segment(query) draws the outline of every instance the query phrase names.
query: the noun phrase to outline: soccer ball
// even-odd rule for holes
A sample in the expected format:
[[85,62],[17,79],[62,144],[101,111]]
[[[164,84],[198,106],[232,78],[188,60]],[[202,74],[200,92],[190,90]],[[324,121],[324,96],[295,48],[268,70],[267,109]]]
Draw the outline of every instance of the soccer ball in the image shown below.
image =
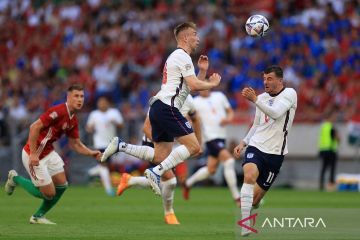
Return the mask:
[[246,22],[245,27],[247,34],[253,37],[258,37],[258,36],[262,37],[262,36],[266,35],[267,32],[269,28],[269,23],[267,19],[264,16],[260,15],[251,15]]

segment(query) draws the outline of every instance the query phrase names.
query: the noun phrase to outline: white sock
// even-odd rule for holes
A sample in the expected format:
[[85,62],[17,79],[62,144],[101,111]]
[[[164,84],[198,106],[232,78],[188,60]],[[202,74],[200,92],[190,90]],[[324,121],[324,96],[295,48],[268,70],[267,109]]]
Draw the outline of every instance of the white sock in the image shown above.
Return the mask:
[[154,168],[154,172],[157,174],[161,176],[166,171],[171,169],[188,158],[190,157],[190,153],[186,147],[185,145],[180,145],[171,152],[167,158]]
[[[241,198],[241,211],[242,219],[244,219],[250,216],[251,209],[252,207],[254,192],[254,184],[251,184],[243,183],[241,190],[240,196]],[[249,220],[244,223],[244,224],[248,226],[250,226],[250,222]]]
[[93,167],[88,170],[88,175],[91,176],[99,176],[100,174],[100,166],[102,165],[98,164],[97,165]]
[[205,166],[199,169],[191,176],[186,181],[185,185],[189,187],[193,186],[195,183],[203,180],[208,178],[210,175],[209,171],[207,166]]
[[237,181],[235,169],[235,162],[234,158],[230,158],[223,162],[224,168],[224,176],[227,183],[229,189],[230,189],[233,199],[235,200],[240,198],[240,196],[237,185]]
[[125,144],[119,146],[120,151],[122,151],[130,155],[149,162],[152,162],[154,158],[154,149],[148,146],[142,146],[129,144]]
[[161,187],[163,203],[164,211],[165,215],[170,213],[174,213],[173,205],[174,199],[174,193],[177,182],[176,177],[175,177],[165,181],[160,182],[162,183],[162,189]]
[[99,165],[99,172],[100,178],[105,189],[107,193],[111,193],[112,191],[112,186],[111,182],[109,169],[105,166]]
[[131,177],[128,182],[128,185],[131,186],[137,186],[146,187],[150,187],[150,184],[147,178],[143,176],[139,176],[137,177]]

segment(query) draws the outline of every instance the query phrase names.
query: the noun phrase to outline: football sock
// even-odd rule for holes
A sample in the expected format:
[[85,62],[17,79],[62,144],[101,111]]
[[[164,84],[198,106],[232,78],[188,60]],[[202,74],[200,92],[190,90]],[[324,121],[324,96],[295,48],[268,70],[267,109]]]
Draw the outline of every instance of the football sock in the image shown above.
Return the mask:
[[146,146],[141,146],[129,144],[126,144],[122,146],[119,146],[120,151],[122,151],[130,155],[145,161],[152,162],[154,158],[154,150],[152,147]]
[[171,169],[188,158],[190,157],[190,153],[185,145],[180,145],[171,152],[167,158],[158,165],[152,169],[157,174],[161,176],[166,171]]
[[235,169],[235,160],[232,158],[230,158],[223,162],[224,168],[224,176],[233,198],[233,199],[237,200],[236,199],[240,198],[240,196],[237,185],[237,181]]
[[129,178],[128,184],[129,186],[133,186],[150,187],[151,186],[147,178],[142,176],[138,177],[133,177]]
[[99,168],[99,173],[101,181],[107,193],[111,193],[113,191],[111,182],[109,169],[105,166],[100,165]]
[[102,165],[98,164],[97,165],[93,167],[88,170],[88,175],[91,176],[99,176],[100,174],[100,166]]
[[208,178],[210,175],[209,171],[207,166],[204,166],[196,171],[191,177],[187,179],[185,184],[187,187],[191,187],[192,186],[197,182],[201,181]]
[[14,178],[13,179],[16,184],[21,186],[23,188],[34,197],[43,199],[44,197],[42,193],[40,192],[39,188],[34,185],[30,179],[25,178],[21,176],[14,176]]
[[44,199],[40,207],[33,216],[36,217],[41,217],[45,215],[53,206],[55,206],[58,201],[61,197],[62,195],[65,191],[68,185],[67,184],[63,185],[55,186],[56,192],[55,196],[50,200]]
[[[241,196],[241,211],[242,219],[248,218],[250,215],[251,210],[253,201],[254,191],[254,184],[251,184],[243,183],[240,194]],[[249,220],[244,223],[244,224],[248,226],[250,226],[250,222]]]
[[161,187],[163,203],[164,211],[165,215],[170,213],[174,213],[173,207],[174,197],[174,193],[177,182],[176,177],[175,177],[165,181],[160,182],[162,183],[162,189]]

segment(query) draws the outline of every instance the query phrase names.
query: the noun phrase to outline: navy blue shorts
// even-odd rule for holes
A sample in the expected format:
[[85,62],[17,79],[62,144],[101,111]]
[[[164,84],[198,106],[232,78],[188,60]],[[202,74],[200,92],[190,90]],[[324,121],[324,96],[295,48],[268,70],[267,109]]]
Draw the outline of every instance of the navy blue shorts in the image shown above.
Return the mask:
[[193,133],[193,130],[190,123],[188,121],[179,111],[177,108],[169,106],[170,105],[165,104],[159,100],[157,100],[150,106],[149,117],[152,128],[152,140],[155,142],[173,142],[174,138],[184,136]]
[[209,155],[217,158],[218,157],[221,150],[225,149],[226,145],[225,143],[225,139],[216,139],[206,142],[207,152]]
[[255,163],[259,171],[259,175],[257,179],[257,183],[262,189],[266,191],[270,188],[277,176],[279,172],[282,165],[284,159],[284,155],[279,155],[263,153],[263,152],[252,146],[248,146],[245,153],[245,159],[242,165],[244,166],[247,163]]

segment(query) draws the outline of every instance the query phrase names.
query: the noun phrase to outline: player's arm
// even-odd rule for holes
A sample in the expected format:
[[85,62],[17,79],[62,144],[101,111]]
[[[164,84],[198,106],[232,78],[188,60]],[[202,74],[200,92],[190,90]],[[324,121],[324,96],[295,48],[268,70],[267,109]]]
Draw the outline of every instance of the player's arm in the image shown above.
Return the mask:
[[198,62],[199,72],[197,76],[198,79],[204,81],[206,77],[206,75],[209,65],[208,57],[204,55],[201,55],[199,58]]
[[266,103],[268,102],[261,101],[261,100],[257,98],[255,91],[251,88],[244,88],[241,94],[249,100],[255,103],[258,108],[268,116],[273,119],[276,119],[280,117],[286,113],[292,106],[296,100],[297,96],[295,91],[291,91],[289,94],[285,95],[280,99],[274,102],[271,106]]
[[143,131],[145,135],[148,139],[152,140],[152,129],[151,124],[149,119],[149,115],[147,115],[145,120],[144,123],[143,127]]
[[192,125],[194,130],[195,135],[201,147],[202,143],[202,139],[201,124],[201,120],[199,115],[195,111],[188,114],[188,115],[191,121],[192,121]]
[[33,123],[31,124],[29,132],[29,138],[30,154],[29,158],[31,167],[32,166],[38,166],[39,164],[39,157],[37,153],[36,155],[37,145],[37,140],[39,136],[41,131],[44,126],[41,120],[39,119]]
[[221,78],[220,74],[214,73],[209,77],[209,81],[203,81],[199,79],[194,75],[192,75],[185,77],[184,78],[186,82],[192,91],[196,91],[207,90],[211,89],[219,85]]
[[220,125],[223,126],[229,124],[233,121],[234,117],[234,112],[232,108],[230,107],[228,108],[226,108],[226,116],[225,118],[221,120]]
[[70,138],[69,136],[69,144],[70,148],[77,152],[78,153],[84,155],[93,157],[97,159],[98,160],[100,160],[101,156],[102,155],[100,151],[94,150],[92,150],[87,147],[83,144],[79,138]]

